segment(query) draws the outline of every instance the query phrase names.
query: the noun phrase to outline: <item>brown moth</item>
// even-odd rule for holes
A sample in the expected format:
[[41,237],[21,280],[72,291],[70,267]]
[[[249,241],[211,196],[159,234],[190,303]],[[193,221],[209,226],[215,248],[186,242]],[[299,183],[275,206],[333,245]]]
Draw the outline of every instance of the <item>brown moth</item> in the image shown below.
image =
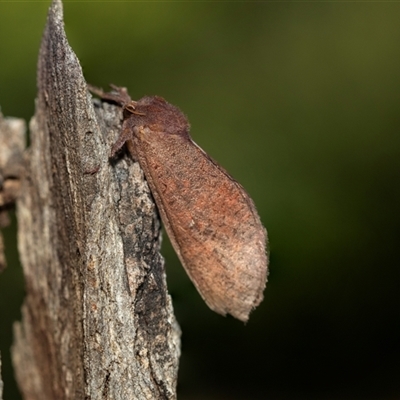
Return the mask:
[[268,259],[266,253],[267,236],[253,202],[241,185],[194,143],[189,135],[189,124],[187,119],[179,109],[158,96],[144,97],[138,101],[133,101],[125,88],[112,87],[114,92],[106,93],[100,89],[89,87],[91,91],[103,99],[122,105],[124,118],[120,135],[111,152],[111,156],[115,155],[125,143],[133,158],[138,161],[144,173],[158,208],[167,233],[176,252],[187,273],[204,300],[211,309],[223,315],[230,314],[241,321],[248,321],[249,313],[263,300],[263,293],[266,283]]

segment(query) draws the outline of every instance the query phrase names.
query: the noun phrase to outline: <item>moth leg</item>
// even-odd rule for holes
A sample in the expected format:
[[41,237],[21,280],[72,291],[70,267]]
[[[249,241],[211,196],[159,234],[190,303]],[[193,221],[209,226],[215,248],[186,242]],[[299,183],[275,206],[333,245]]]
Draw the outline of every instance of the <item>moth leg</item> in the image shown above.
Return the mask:
[[87,84],[88,90],[99,97],[101,99],[107,101],[113,102],[123,107],[128,104],[132,102],[132,100],[128,93],[127,89],[124,87],[119,87],[110,83],[110,87],[114,90],[110,92],[104,92],[103,89]]
[[124,121],[122,125],[121,130],[116,142],[114,144],[111,149],[111,156],[109,157],[113,158],[124,145],[125,143],[126,142],[131,140],[133,135],[132,130],[131,128],[127,126],[126,121]]

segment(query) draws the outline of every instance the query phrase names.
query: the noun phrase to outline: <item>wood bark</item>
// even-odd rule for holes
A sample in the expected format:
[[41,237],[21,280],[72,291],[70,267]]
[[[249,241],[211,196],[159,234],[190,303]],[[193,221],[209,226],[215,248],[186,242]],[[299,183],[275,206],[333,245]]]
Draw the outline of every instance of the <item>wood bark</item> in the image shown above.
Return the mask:
[[22,322],[14,325],[15,339],[12,352],[17,381],[25,399],[176,399],[176,385],[180,346],[180,330],[174,316],[170,297],[167,292],[163,259],[160,254],[160,223],[152,197],[139,165],[125,153],[113,160],[109,159],[110,149],[119,132],[122,115],[118,107],[92,99],[88,92],[79,62],[68,43],[64,32],[61,0],[55,0],[50,8],[39,56],[37,80],[38,90],[35,115],[30,123],[31,144],[25,156],[25,175],[17,204],[18,244],[26,282],[26,296],[22,309]]
[[[25,132],[26,130],[25,123],[22,119],[12,118],[4,118],[0,111],[0,228],[9,224],[8,210],[13,207],[20,190],[20,180],[23,170],[23,152],[25,148]],[[2,235],[0,231],[0,274],[6,266],[6,259],[4,253],[4,245]],[[0,355],[0,400],[3,398],[3,382],[1,376],[1,353]]]
[[[0,112],[0,228],[8,225],[9,221],[7,212],[10,208],[14,207],[15,201],[19,193],[20,187],[20,180],[23,169],[23,154],[25,147],[25,143],[26,139],[25,135],[26,129],[25,123],[22,119],[12,118],[4,118]],[[2,236],[0,232],[0,273],[6,266],[6,260],[4,254],[4,246]]]

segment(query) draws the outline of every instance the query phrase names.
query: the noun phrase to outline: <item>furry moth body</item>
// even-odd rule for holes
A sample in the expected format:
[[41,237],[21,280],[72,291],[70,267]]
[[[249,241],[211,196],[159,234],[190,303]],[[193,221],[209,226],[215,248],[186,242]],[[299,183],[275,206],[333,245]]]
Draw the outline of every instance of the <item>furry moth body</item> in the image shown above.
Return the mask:
[[106,93],[99,89],[88,87],[91,91],[103,99],[114,102],[123,107],[124,118],[120,135],[112,150],[112,157],[126,143],[129,151],[142,168],[158,208],[167,233],[176,252],[187,273],[204,300],[211,309],[223,315],[230,314],[241,321],[247,321],[250,313],[262,300],[266,282],[268,261],[266,253],[267,236],[252,200],[242,187],[221,167],[193,142],[189,134],[189,123],[181,111],[160,97],[145,97],[137,101],[132,101],[125,88],[118,88],[113,86],[114,92]]

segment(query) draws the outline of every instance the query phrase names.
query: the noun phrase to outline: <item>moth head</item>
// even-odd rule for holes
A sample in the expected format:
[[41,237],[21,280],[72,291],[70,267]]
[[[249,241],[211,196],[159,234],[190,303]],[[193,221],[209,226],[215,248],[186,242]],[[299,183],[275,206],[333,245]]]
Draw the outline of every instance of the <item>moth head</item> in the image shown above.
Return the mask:
[[190,126],[186,117],[178,108],[172,105],[159,96],[146,96],[135,103],[134,107],[127,109],[126,107],[125,111],[131,114],[130,119],[134,120],[134,125],[137,127],[147,128],[151,131],[156,132],[162,132],[166,134],[187,136],[189,131]]

